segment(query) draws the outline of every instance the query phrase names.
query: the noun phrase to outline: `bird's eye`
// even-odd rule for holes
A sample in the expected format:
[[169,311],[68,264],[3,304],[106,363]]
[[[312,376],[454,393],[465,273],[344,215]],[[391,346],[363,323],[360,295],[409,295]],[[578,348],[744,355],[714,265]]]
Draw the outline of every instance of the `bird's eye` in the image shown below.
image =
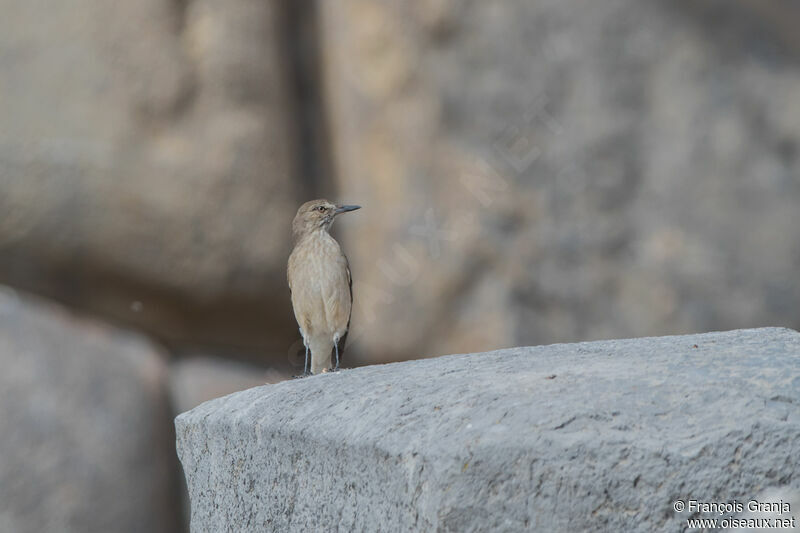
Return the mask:
[[317,210],[320,212],[324,212],[326,210],[325,206],[321,205],[317,207]]

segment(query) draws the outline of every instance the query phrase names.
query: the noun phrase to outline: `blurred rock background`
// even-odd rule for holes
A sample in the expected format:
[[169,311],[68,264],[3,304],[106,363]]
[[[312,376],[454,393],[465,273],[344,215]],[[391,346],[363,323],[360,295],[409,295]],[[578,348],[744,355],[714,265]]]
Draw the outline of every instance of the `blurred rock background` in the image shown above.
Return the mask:
[[[104,531],[115,520],[137,530],[166,531],[181,527],[176,477],[171,438],[171,415],[208,398],[297,373],[299,341],[284,280],[291,219],[302,200],[324,196],[365,206],[336,224],[352,264],[356,304],[347,360],[355,364],[522,345],[774,325],[800,329],[800,65],[800,7],[790,0],[422,0],[406,1],[142,0],[131,3],[73,0],[52,3],[0,0],[0,281],[7,286],[0,342],[3,371],[0,427],[11,426],[0,462],[3,483],[19,474],[26,458],[51,457],[51,489],[33,488],[0,508],[0,530]],[[88,319],[77,319],[23,294],[49,299]],[[77,462],[37,449],[44,443],[84,458]],[[150,523],[130,518],[146,507]]]

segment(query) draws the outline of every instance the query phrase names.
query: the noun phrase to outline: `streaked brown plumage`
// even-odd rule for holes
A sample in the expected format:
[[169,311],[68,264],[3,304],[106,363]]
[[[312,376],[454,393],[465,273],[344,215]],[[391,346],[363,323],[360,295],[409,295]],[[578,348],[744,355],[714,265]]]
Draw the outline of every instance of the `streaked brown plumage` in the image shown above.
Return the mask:
[[294,248],[288,260],[287,276],[294,312],[306,349],[306,374],[308,370],[308,356],[311,352],[311,373],[316,374],[338,366],[349,327],[352,304],[352,281],[347,259],[337,241],[330,236],[329,230],[337,214],[359,209],[359,206],[337,205],[323,199],[305,202],[299,209],[293,221]]

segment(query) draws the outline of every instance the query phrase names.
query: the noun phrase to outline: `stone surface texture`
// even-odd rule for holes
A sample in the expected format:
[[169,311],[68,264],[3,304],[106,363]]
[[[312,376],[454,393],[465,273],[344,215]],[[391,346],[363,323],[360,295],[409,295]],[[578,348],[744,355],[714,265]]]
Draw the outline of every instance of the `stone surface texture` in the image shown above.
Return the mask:
[[59,309],[16,296],[12,291],[4,290],[0,292],[0,472],[0,531],[12,533],[62,532],[73,533],[117,532],[122,533],[173,533],[181,530],[178,467],[172,444],[174,436],[167,390],[167,368],[160,352],[140,336],[76,318]]
[[787,21],[796,20],[800,9],[785,0],[698,1],[574,0],[347,0],[320,3],[322,46],[333,156],[340,195],[364,206],[359,219],[343,220],[345,249],[350,253],[355,299],[351,338],[354,350],[368,360],[475,351],[507,346],[782,325],[799,329],[800,279],[796,274],[800,247],[800,104],[800,40]]
[[683,515],[673,512],[672,501],[693,498],[703,501],[747,500],[774,486],[796,491],[800,483],[800,334],[789,329],[770,328],[698,335],[539,346],[367,367],[255,388],[202,404],[176,418],[178,453],[186,473],[192,505],[191,531],[616,531],[669,532],[681,530]]
[[[762,522],[755,522],[753,527],[730,528],[725,531],[732,533],[754,533],[767,530],[778,531],[800,531],[800,488],[780,487],[773,487],[756,496],[753,500],[762,503],[771,503],[775,502],[781,504],[777,510],[767,506],[764,511],[759,511],[759,507],[755,507],[751,510],[747,510],[750,502],[742,502],[745,510],[736,517],[744,520],[758,519]],[[774,521],[766,528],[764,519]],[[782,504],[788,504],[788,511]],[[789,520],[787,528],[785,520]],[[715,517],[719,518],[718,512]],[[792,521],[795,525],[791,527]],[[777,524],[780,519],[780,526]]]

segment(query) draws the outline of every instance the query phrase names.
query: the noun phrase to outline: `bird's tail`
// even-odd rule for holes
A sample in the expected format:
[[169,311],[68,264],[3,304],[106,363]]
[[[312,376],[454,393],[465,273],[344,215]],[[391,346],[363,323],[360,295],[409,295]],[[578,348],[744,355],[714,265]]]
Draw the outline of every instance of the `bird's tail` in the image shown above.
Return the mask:
[[322,373],[323,369],[331,369],[331,356],[333,348],[333,339],[327,335],[325,336],[318,336],[310,338],[311,364],[311,372],[314,374]]

